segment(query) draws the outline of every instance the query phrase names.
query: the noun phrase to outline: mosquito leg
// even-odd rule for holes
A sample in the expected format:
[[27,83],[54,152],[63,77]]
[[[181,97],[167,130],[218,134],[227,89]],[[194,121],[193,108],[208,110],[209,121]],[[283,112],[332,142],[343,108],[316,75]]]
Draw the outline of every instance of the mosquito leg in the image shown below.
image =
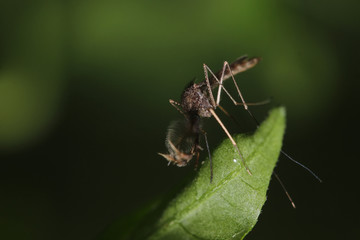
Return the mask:
[[294,209],[295,208],[296,208],[295,204],[290,195],[286,189],[284,185],[277,174],[276,173],[274,170],[273,173],[276,178],[280,184],[288,198],[291,203]]
[[226,134],[230,140],[234,147],[237,151],[240,156],[241,160],[243,164],[246,169],[246,171],[250,174],[248,175],[252,175],[252,174],[247,166],[241,153],[235,141],[230,134],[220,119],[215,112],[214,109],[209,109],[209,110],[214,117],[218,122],[223,129]]
[[203,64],[205,79],[207,86],[207,87],[209,94],[211,103],[214,108],[216,108],[216,105],[213,94],[211,88],[212,90],[210,83],[208,75],[208,70],[213,74],[211,70],[210,70],[206,64]]
[[[302,167],[306,170],[312,175],[320,182],[322,182],[322,180],[312,171],[306,166],[295,160],[288,154],[282,150],[281,149],[281,154],[282,154],[295,163]],[[244,102],[240,103],[236,102],[223,86],[222,87],[224,91],[234,103],[236,105],[242,105],[247,106],[254,105],[257,103],[246,103]],[[231,118],[239,125],[240,125],[238,121],[232,116],[223,108],[219,105],[218,106],[225,114]],[[257,128],[260,125],[258,121],[248,108],[246,110],[253,119],[256,124]],[[266,104],[267,102],[268,101],[264,101],[259,104],[256,105],[264,104],[262,103]],[[233,79],[236,86],[237,86],[236,82],[235,81],[233,77]],[[240,91],[239,89],[239,94],[241,94]]]
[[[262,59],[258,57],[249,58],[245,55],[238,58],[233,62],[230,64],[230,68],[233,75],[243,72],[257,65],[257,63]],[[211,85],[213,89],[218,86],[219,82],[219,81],[215,80],[218,79],[223,75],[223,81],[224,81],[232,76],[231,75],[230,71],[225,70],[224,75],[223,72],[224,71],[220,71],[215,74],[209,79],[210,81],[210,85]]]
[[[214,82],[215,80],[218,86],[219,84],[218,91],[216,101],[216,108],[219,104],[221,99],[221,90],[223,89],[228,96],[233,102],[235,105],[239,105],[241,104],[237,102],[226,89],[223,85],[225,71],[227,70],[227,75],[232,75],[228,72],[232,72],[228,69],[230,68],[225,68],[230,65],[225,61],[223,67],[221,71],[221,75],[219,72],[217,75],[220,75],[220,81],[217,77],[211,70],[207,65],[203,65],[206,67],[207,71],[209,71]],[[211,91],[209,88],[209,92]],[[243,106],[244,104],[241,103]],[[226,77],[229,78],[229,76]],[[245,104],[246,105],[246,102]]]
[[[255,66],[261,59],[257,57],[251,58],[249,59],[246,55],[237,59],[229,65],[229,64],[226,60],[221,71],[215,74],[211,70],[208,66],[204,64],[204,68],[207,85],[209,89],[209,92],[214,88],[219,85],[216,102],[215,109],[219,105],[220,101],[221,90],[223,89],[231,99],[236,105],[244,105],[245,110],[248,110],[248,106],[245,102],[239,89],[234,79],[234,75],[245,71]],[[231,77],[232,77],[236,86],[238,93],[242,100],[243,104],[238,104],[224,87],[222,82]],[[211,73],[211,78],[208,77],[208,71]],[[213,98],[214,100],[213,96],[209,96]]]
[[195,156],[196,153],[196,158],[195,167],[194,165],[195,170],[197,169],[199,160],[200,154],[199,150],[203,150],[200,146],[199,138],[199,134],[198,134],[195,139],[193,152]]
[[220,105],[218,105],[218,106],[223,113],[229,117],[239,126],[241,126],[240,122],[233,116]]
[[196,160],[194,165],[194,169],[197,170],[199,161],[200,154],[197,150],[196,155]]
[[244,99],[238,86],[235,79],[231,69],[228,63],[228,62],[225,61],[224,66],[225,64],[227,68],[230,73],[232,79],[237,90],[239,96],[242,102],[243,103],[239,103],[236,101],[234,99],[225,88],[223,88],[225,92],[233,102],[236,105],[240,105],[244,106],[244,108],[249,114],[253,119],[258,127],[259,126],[259,122],[257,120],[253,115],[248,108],[248,106]]
[[[225,72],[226,66],[224,62],[223,67],[223,69],[222,70],[219,84],[217,96],[216,105],[218,106],[220,102],[221,91],[223,87],[224,74]],[[217,80],[216,76],[215,79]]]
[[[218,106],[220,102],[221,89],[223,88],[227,93],[230,97],[230,95],[223,86],[223,81],[224,81],[232,76],[245,71],[250,68],[254,67],[260,60],[260,58],[255,58],[247,59],[249,58],[245,55],[244,55],[229,65],[227,61],[224,62],[222,70],[215,75],[210,71],[212,73],[212,77],[213,77],[209,83],[213,82],[213,87],[217,86],[216,85],[214,81],[215,80],[217,84],[219,84],[218,92],[217,96],[217,100],[216,102]],[[219,81],[217,77],[217,76],[221,76]]]
[[[256,106],[265,105],[271,102],[271,98],[261,101],[257,102],[246,102],[247,106]],[[237,105],[243,105],[243,103],[237,103]]]
[[[228,70],[230,71],[232,80],[233,80],[234,84],[241,99],[242,103],[237,103],[223,86],[222,87],[225,92],[234,103],[236,105],[243,105],[245,109],[249,114],[252,118],[256,124],[257,128],[260,125],[258,121],[250,111],[248,108],[248,104],[245,101],[238,86],[236,82],[233,74],[231,70],[231,68],[227,62],[225,62],[226,65]],[[320,178],[307,167],[304,165],[296,161],[286,153],[282,150],[281,149],[281,154],[285,155],[287,158],[299,165],[305,169],[317,179],[320,181],[318,182],[322,182]]]
[[240,97],[242,102],[245,109],[246,110],[248,110],[248,108],[247,104],[246,104],[244,99],[238,86],[235,80],[234,76],[230,67],[227,61],[225,61],[224,65],[226,65],[231,75],[231,77],[233,81],[238,93]]
[[[220,79],[220,81],[217,77],[212,71],[205,63],[204,66],[206,72],[209,71],[213,80],[215,80],[218,85],[219,85],[217,95],[216,101],[215,105],[212,105],[216,108],[219,105],[221,93],[221,88],[222,90],[223,86],[224,73],[226,69],[226,65],[224,64],[221,72]],[[212,87],[208,77],[206,74],[207,83],[208,87],[208,91],[211,92]],[[214,83],[215,82],[211,83],[214,84]]]
[[[232,115],[220,105],[216,106],[219,107],[222,112],[227,116],[233,120],[238,126],[241,126],[240,122]],[[245,103],[249,106],[255,106],[262,105],[266,104],[270,102],[270,99],[266,100],[260,102],[250,103]]]
[[175,108],[182,114],[186,117],[186,116],[182,110],[181,111],[181,107],[180,109],[181,104],[171,99],[169,99],[169,103]]
[[[217,82],[220,86],[219,87],[219,92],[222,88],[224,91],[235,105],[245,106],[244,107],[244,108],[249,114],[253,119],[258,127],[259,123],[252,113],[250,111],[248,107],[248,106],[255,105],[260,105],[268,103],[271,100],[266,100],[261,102],[255,103],[246,103],[238,86],[235,79],[233,74],[232,69],[236,67],[232,66],[231,68],[229,64],[226,60],[223,67],[220,82],[216,77],[216,75],[212,73],[210,69],[209,70],[213,77]],[[255,66],[256,64],[260,59],[261,58],[254,58],[249,60],[248,61],[246,56],[245,56],[238,59],[239,63],[236,61],[230,65],[235,65],[235,64],[239,65],[238,69],[241,69],[234,73],[236,73],[244,71],[251,67]],[[230,75],[232,79],[237,90],[239,96],[241,100],[241,102],[237,102],[226,89],[222,84],[222,83],[227,77],[228,79]],[[220,98],[220,94],[218,94],[217,105],[218,106],[219,106]],[[245,62],[245,65],[243,66],[242,62]],[[250,65],[247,68],[246,65]]]
[[[220,100],[221,88],[223,88],[222,81],[223,83],[223,78],[226,67],[227,62],[224,62],[224,64],[220,81],[217,78],[211,70],[206,64],[204,64],[204,68],[205,76],[206,81],[209,94],[211,99],[212,105],[213,105],[215,109],[219,104]],[[249,169],[245,163],[244,159],[235,141],[230,134],[215,112],[214,109],[208,109],[215,118],[223,129],[231,141],[234,147],[238,152],[240,156],[242,163],[243,161],[244,166],[249,174],[250,175],[252,175]],[[219,84],[219,88],[216,103],[215,103],[211,88],[210,82],[208,76],[208,71],[209,71]],[[224,89],[230,97],[231,95],[227,92],[224,87]],[[212,167],[212,161],[211,163],[211,169]]]
[[[293,207],[294,208],[296,208],[295,204],[290,195],[286,189],[284,185],[277,174],[276,174],[275,170],[273,173],[277,180],[280,184],[283,190],[287,196]],[[234,122],[240,126],[240,123],[230,114],[220,105],[218,106],[220,109],[220,110],[224,112],[224,114],[231,118],[231,119],[235,121]],[[309,170],[312,174],[311,170],[308,169]],[[307,168],[305,166],[306,170]],[[316,174],[315,177],[317,177]],[[290,159],[292,160],[291,157]]]
[[302,167],[306,170],[321,183],[322,181],[313,171],[308,168],[308,167],[292,158],[291,156],[282,150],[281,149],[281,153],[286,156],[286,157],[292,161],[296,164]]
[[[281,154],[288,158],[288,159],[292,161],[296,164],[302,167],[306,170],[321,183],[322,181],[312,170],[303,164],[297,161],[288,154],[285,151],[281,150]],[[235,118],[230,114],[220,105],[218,105],[218,106],[222,112],[233,120],[237,125],[241,126],[238,120]],[[259,127],[259,123],[255,117],[248,111],[254,120],[257,126],[258,127]],[[247,103],[248,106],[253,105],[255,105],[255,102],[254,104],[250,103]],[[243,103],[237,103],[237,105],[241,105]],[[266,103],[266,101],[264,101],[260,103]]]
[[201,131],[204,137],[208,153],[209,157],[210,165],[210,183],[212,183],[213,177],[213,164],[210,150],[207,138],[207,133],[203,130],[201,128]]

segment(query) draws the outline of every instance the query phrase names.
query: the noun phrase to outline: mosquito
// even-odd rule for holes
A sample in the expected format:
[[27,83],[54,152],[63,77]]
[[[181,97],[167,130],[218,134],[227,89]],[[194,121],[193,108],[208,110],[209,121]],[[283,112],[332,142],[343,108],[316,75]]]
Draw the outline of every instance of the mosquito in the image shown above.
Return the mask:
[[[184,116],[184,119],[171,123],[168,129],[165,143],[169,154],[158,153],[167,160],[169,165],[174,164],[180,167],[186,166],[196,155],[195,169],[197,167],[200,153],[200,150],[203,150],[199,143],[201,133],[204,137],[209,156],[210,166],[210,182],[212,182],[213,174],[212,159],[207,138],[207,133],[202,129],[201,118],[207,118],[214,117],[229,138],[234,148],[240,157],[241,161],[249,175],[253,175],[246,164],[243,156],[239,148],[227,129],[215,112],[215,109],[220,108],[221,111],[238,123],[235,118],[226,111],[220,104],[222,89],[235,105],[241,105],[250,115],[259,128],[259,122],[249,110],[248,106],[255,105],[261,105],[270,102],[266,101],[255,103],[246,103],[236,82],[233,76],[254,67],[262,58],[257,57],[249,58],[245,55],[237,59],[232,63],[224,62],[222,70],[214,74],[206,64],[203,65],[205,80],[199,83],[191,82],[187,85],[182,94],[180,103],[170,99],[169,102],[174,107]],[[223,81],[232,78],[241,102],[237,102],[230,94],[223,85]],[[307,167],[294,159],[281,149],[282,154],[292,161],[305,169],[316,178],[319,182],[323,182],[318,176]],[[274,170],[274,175],[280,184],[292,205],[295,209],[295,205],[286,188]],[[216,102],[212,91],[218,87]]]
[[[203,66],[205,77],[204,81],[197,83],[193,81],[189,83],[182,93],[180,103],[170,99],[170,104],[178,110],[185,118],[179,121],[171,123],[168,129],[166,139],[166,146],[169,154],[158,153],[168,160],[169,164],[174,164],[180,167],[186,166],[195,155],[196,159],[195,168],[198,164],[199,156],[202,149],[199,143],[200,134],[203,134],[209,155],[210,165],[210,182],[213,178],[212,158],[210,152],[206,132],[202,129],[201,118],[207,118],[214,117],[230,140],[235,150],[238,154],[248,174],[253,175],[246,164],[243,156],[235,141],[223,123],[215,112],[218,107],[227,114],[224,108],[221,107],[220,102],[222,90],[228,95],[235,105],[241,105],[252,115],[248,108],[249,105],[256,105],[264,103],[246,103],[235,80],[234,75],[245,71],[255,66],[261,60],[259,57],[249,58],[246,56],[242,56],[230,64],[225,60],[222,70],[214,74],[210,68],[205,63]],[[242,102],[237,102],[223,86],[223,81],[232,78],[239,96]],[[212,91],[218,87],[216,101]]]

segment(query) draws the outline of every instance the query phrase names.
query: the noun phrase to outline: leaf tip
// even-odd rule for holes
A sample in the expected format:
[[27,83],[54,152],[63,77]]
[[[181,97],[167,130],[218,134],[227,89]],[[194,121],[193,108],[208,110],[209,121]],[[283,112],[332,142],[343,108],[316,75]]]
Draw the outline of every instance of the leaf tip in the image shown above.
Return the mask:
[[285,118],[286,116],[286,108],[284,106],[280,106],[278,107],[277,107],[271,110],[270,111],[269,115],[271,116],[272,115],[278,115],[280,117]]

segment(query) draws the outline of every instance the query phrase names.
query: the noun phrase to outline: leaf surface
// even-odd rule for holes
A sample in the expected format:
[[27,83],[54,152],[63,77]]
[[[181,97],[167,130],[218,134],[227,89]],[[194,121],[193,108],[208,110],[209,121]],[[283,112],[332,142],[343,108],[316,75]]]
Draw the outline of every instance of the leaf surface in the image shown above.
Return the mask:
[[[262,207],[266,200],[266,194],[272,173],[280,153],[285,126],[285,108],[279,107],[271,111],[269,116],[256,131],[253,135],[240,134],[234,137],[252,174],[248,174],[242,164],[241,159],[229,140],[227,139],[213,152],[214,178],[210,184],[210,177],[209,160],[204,164],[193,181],[175,198],[160,211],[157,216],[146,223],[146,231],[142,230],[143,224],[139,224],[132,239],[207,239],[242,239],[253,228],[256,223]],[[105,239],[125,239],[113,236]]]

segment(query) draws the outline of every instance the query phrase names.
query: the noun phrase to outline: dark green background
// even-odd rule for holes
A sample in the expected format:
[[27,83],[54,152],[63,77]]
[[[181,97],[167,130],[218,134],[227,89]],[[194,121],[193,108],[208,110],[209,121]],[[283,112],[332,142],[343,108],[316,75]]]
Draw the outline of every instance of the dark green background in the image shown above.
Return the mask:
[[[287,129],[284,141],[284,149],[298,160],[307,165],[324,179],[321,185],[304,170],[284,158],[280,160],[277,170],[299,208],[293,211],[277,181],[271,183],[268,198],[258,223],[247,239],[353,239],[358,236],[359,218],[356,206],[359,202],[357,173],[359,165],[357,114],[359,106],[359,2],[350,0],[338,1],[245,0],[241,1],[110,1],[19,1],[1,0],[0,8],[0,239],[92,239],[110,223],[151,199],[174,188],[194,170],[192,166],[185,168],[167,167],[166,161],[155,153],[165,151],[164,140],[167,124],[181,116],[168,102],[169,97],[177,101],[183,88],[194,76],[203,81],[202,63],[206,63],[216,72],[225,60],[231,61],[244,54],[263,57],[263,61],[255,68],[236,77],[247,102],[258,101],[273,97],[271,104],[251,109],[260,120],[272,106],[281,104],[287,107]],[[239,107],[235,108],[224,97],[224,105],[245,125],[240,128],[221,115],[231,132],[251,131],[255,128],[249,116]],[[225,137],[214,119],[204,122],[212,150]],[[229,81],[228,88],[233,88]]]

